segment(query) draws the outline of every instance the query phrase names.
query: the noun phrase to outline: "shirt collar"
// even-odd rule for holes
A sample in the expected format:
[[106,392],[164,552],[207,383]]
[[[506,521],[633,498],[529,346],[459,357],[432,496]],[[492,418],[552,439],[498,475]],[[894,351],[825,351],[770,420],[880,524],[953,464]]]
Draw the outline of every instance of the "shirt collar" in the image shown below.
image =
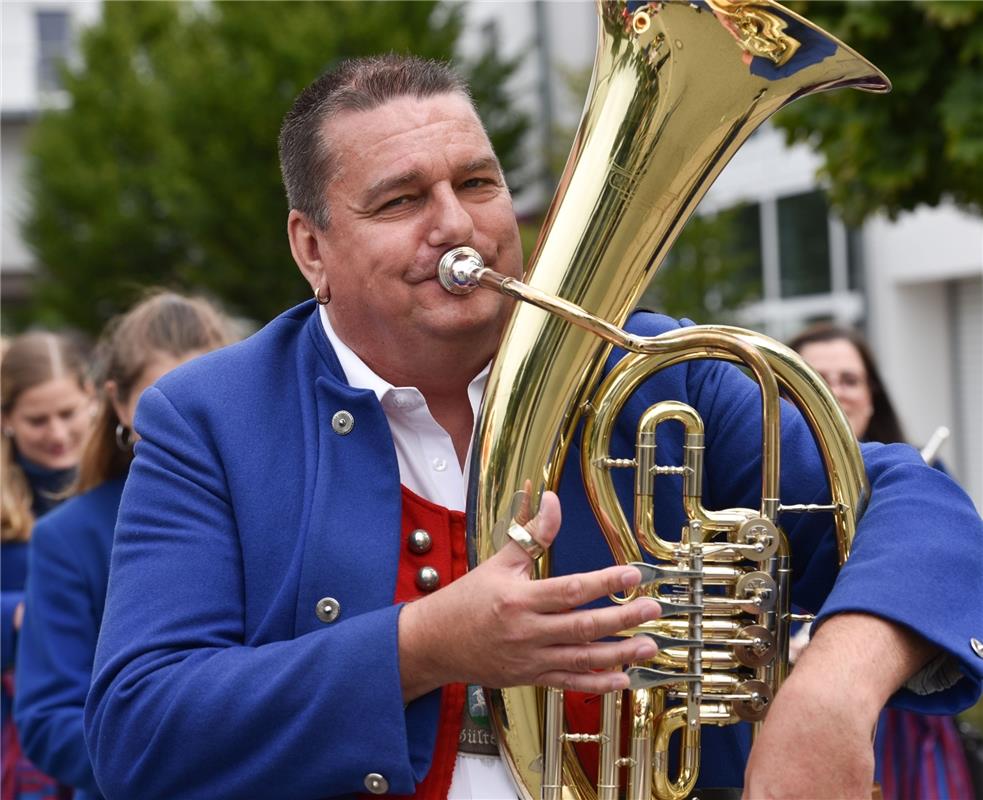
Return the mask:
[[[396,387],[375,373],[348,345],[344,343],[333,329],[325,306],[319,305],[318,310],[322,325],[350,386],[354,388],[370,390],[375,393],[381,404],[387,405],[387,396],[396,396],[409,390],[418,393],[416,387]],[[490,362],[475,377],[469,385],[468,393],[472,408],[476,412],[481,399],[490,369]]]

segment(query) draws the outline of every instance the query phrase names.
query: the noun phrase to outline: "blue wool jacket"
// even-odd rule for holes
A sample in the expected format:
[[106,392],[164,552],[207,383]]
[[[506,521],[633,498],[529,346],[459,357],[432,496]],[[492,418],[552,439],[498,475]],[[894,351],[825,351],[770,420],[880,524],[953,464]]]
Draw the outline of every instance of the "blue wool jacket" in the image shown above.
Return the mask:
[[[13,626],[13,619],[17,606],[23,601],[28,567],[28,542],[3,542],[0,548],[0,669],[5,672],[14,666],[18,635]],[[37,520],[61,503],[61,495],[71,483],[75,475],[75,469],[50,469],[26,460],[15,452],[16,463],[23,471],[31,490],[32,512]],[[12,698],[4,687],[0,704],[0,717],[4,725],[8,724],[12,706]]]
[[83,729],[83,710],[91,679],[92,664],[104,606],[115,524],[124,481],[120,477],[65,502],[37,523],[31,540],[24,623],[19,638],[14,713],[24,751],[33,763],[62,784],[76,788],[75,800],[89,800],[100,797],[85,744]]
[[[427,771],[435,736],[439,691],[403,706],[397,654],[398,607],[392,604],[401,541],[398,466],[386,419],[374,393],[349,387],[310,302],[287,312],[247,341],[201,358],[170,373],[142,397],[136,421],[141,440],[124,492],[112,560],[109,590],[86,713],[86,736],[99,784],[109,798],[318,798],[363,792],[366,774],[381,773],[394,793],[409,793]],[[868,446],[865,453],[874,493],[850,562],[836,579],[835,548],[827,521],[814,514],[790,520],[799,604],[831,613],[863,610],[916,628],[958,660],[965,676],[949,689],[926,698],[907,697],[914,707],[950,711],[978,696],[983,663],[970,649],[969,637],[981,635],[983,540],[979,518],[961,490],[904,446]],[[666,396],[690,403],[707,419],[707,507],[757,506],[760,483],[758,389],[733,367],[715,362],[694,362],[665,370],[645,385],[627,409],[617,448],[628,448],[641,409]],[[552,552],[559,571],[588,569],[611,563],[584,499],[574,453],[560,488],[565,523]],[[793,409],[783,412],[783,501],[814,502],[826,492],[811,436]],[[702,784],[740,785],[747,745],[747,732],[734,727],[706,732]],[[678,489],[665,479],[658,486],[659,530],[678,531],[682,520]],[[632,318],[633,331],[652,336],[680,325],[664,317],[642,313]],[[340,618],[326,625],[314,614],[318,600],[328,595],[340,601]],[[356,422],[348,436],[332,431],[332,415],[348,410]],[[659,444],[666,461],[678,457],[679,440]],[[941,584],[962,602],[943,605]]]

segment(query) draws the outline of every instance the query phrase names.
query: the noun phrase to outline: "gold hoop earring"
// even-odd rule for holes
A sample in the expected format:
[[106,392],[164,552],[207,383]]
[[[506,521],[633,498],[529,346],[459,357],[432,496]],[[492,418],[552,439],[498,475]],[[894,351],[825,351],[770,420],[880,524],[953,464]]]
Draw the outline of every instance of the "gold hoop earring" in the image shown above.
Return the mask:
[[331,301],[331,296],[330,289],[325,290],[326,296],[324,299],[321,298],[320,293],[321,289],[319,287],[314,290],[314,296],[318,304],[322,305],[326,305]]

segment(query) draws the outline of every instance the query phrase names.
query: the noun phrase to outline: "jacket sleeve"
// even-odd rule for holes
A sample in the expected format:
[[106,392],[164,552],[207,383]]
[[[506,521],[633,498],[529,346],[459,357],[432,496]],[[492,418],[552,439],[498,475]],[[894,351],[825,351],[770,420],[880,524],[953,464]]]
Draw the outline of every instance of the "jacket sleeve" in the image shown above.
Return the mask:
[[24,622],[20,635],[14,713],[23,749],[32,762],[59,782],[97,794],[98,790],[91,768],[83,734],[83,708],[89,686],[98,628],[84,576],[80,572],[71,547],[48,528],[48,518],[37,523],[31,542]]
[[395,793],[409,793],[428,770],[440,693],[433,693],[403,709],[396,652],[399,605],[370,611],[307,634],[278,641],[247,641],[245,626],[246,575],[223,466],[200,419],[192,427],[158,388],[151,388],[141,399],[136,425],[142,438],[123,494],[112,558],[108,594],[85,719],[87,740],[98,782],[108,798],[293,798],[299,800],[363,791],[366,774],[382,773]]
[[[914,630],[948,654],[963,676],[944,691],[919,696],[903,688],[892,701],[913,710],[931,713],[955,713],[978,699],[983,675],[983,659],[973,651],[970,639],[983,637],[983,526],[970,498],[944,474],[923,463],[918,453],[907,445],[863,445],[862,452],[871,488],[870,500],[858,527],[850,558],[837,573],[836,545],[828,514],[783,515],[780,521],[789,536],[793,557],[793,601],[819,613],[817,625],[834,613],[853,612],[872,614]],[[760,397],[758,387],[738,370],[719,362],[699,362],[691,365],[687,388],[707,423],[706,455],[711,508],[757,507],[760,496]],[[781,495],[783,503],[827,503],[829,495],[824,469],[811,434],[800,413],[783,400],[782,427]]]

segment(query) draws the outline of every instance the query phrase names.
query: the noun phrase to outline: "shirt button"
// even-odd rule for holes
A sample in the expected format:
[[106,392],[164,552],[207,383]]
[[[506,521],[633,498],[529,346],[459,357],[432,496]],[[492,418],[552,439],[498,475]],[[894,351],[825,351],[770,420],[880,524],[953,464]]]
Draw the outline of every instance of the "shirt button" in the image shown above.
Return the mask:
[[975,654],[981,658],[983,658],[983,641],[975,637],[970,639],[970,643],[971,647]]
[[388,792],[389,788],[388,782],[381,774],[375,773],[368,773],[364,779],[364,786],[371,794],[384,794]]
[[447,461],[442,458],[438,457],[433,459],[432,463],[434,471],[442,472],[446,470],[447,466]]

